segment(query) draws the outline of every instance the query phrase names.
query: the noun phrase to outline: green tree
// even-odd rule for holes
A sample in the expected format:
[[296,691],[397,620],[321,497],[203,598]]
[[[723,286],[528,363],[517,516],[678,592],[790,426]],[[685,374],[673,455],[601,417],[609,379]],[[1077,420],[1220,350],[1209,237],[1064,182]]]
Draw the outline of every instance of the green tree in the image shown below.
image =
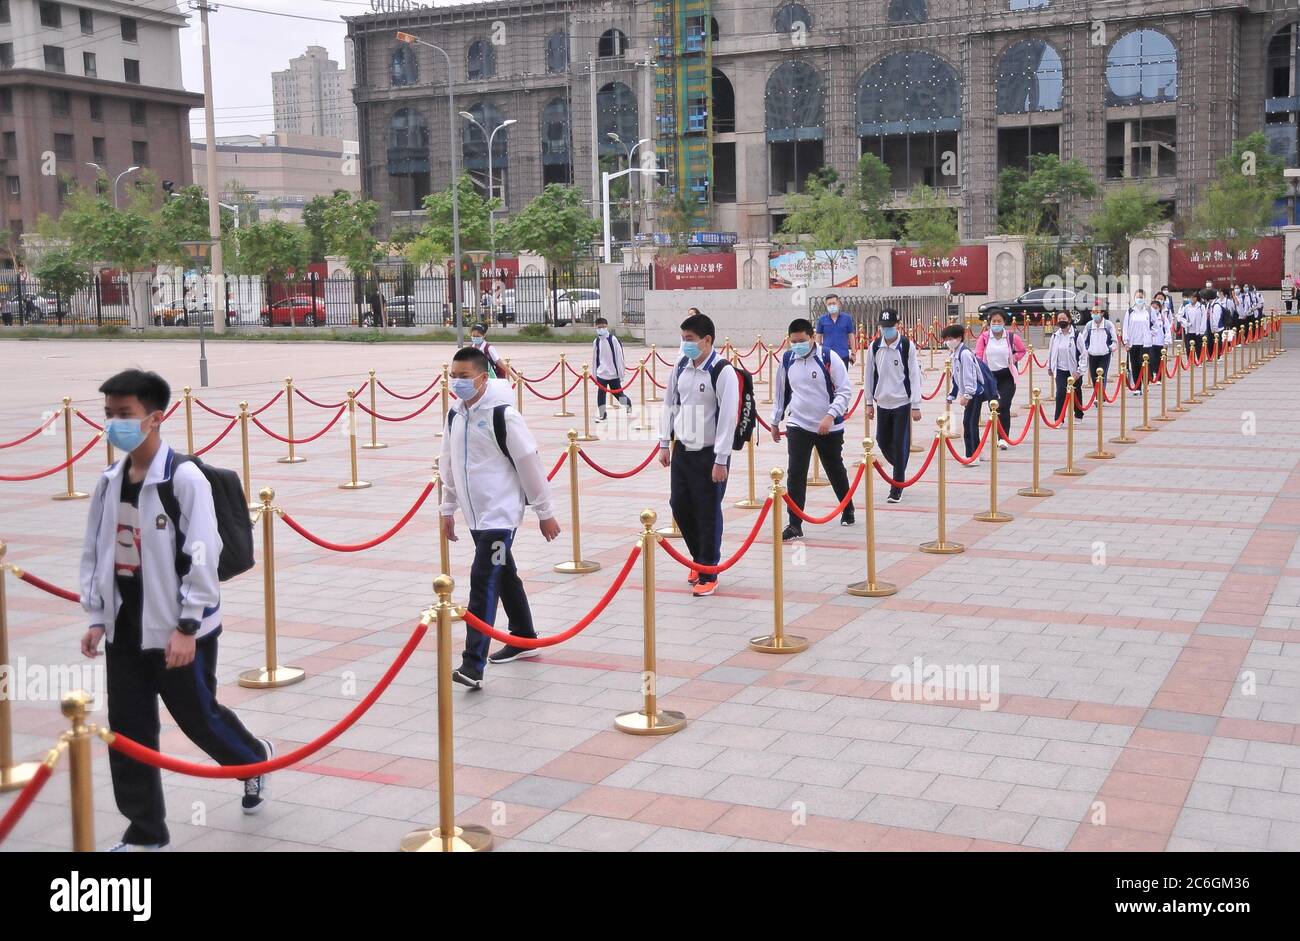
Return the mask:
[[892,236],[893,228],[886,214],[886,207],[894,195],[890,168],[875,154],[867,153],[862,155],[857,165],[858,179],[856,195],[864,217],[863,229],[866,233],[863,238],[884,239]]
[[[500,208],[500,200],[494,199],[489,203],[477,189],[469,175],[462,175],[457,184],[458,209],[460,226],[460,243],[462,251],[488,250],[490,246],[489,208]],[[449,254],[453,245],[452,208],[452,191],[450,187],[445,190],[425,196],[422,204],[427,213],[426,222],[420,233],[420,238],[428,246],[439,248],[439,254]]]
[[1050,233],[1066,235],[1072,215],[1069,211],[1075,201],[1096,199],[1099,189],[1088,168],[1078,159],[1063,161],[1055,154],[1034,154],[1029,157],[1029,170],[1012,167],[1005,168],[998,178],[998,230],[1004,234],[1035,235]]
[[1089,238],[1095,244],[1110,248],[1111,269],[1114,274],[1127,272],[1129,244],[1133,239],[1147,236],[1164,215],[1156,194],[1145,184],[1129,183],[1107,191],[1098,209],[1088,221]]
[[87,287],[93,278],[90,268],[70,246],[62,245],[49,248],[42,252],[36,262],[33,272],[40,281],[43,288],[55,291],[59,295],[66,298]]
[[[169,262],[185,267],[191,267],[190,257],[177,243],[184,241],[209,240],[209,229],[208,204],[203,189],[195,184],[183,188],[174,196],[166,198],[159,211],[159,223],[162,227],[163,240],[170,246],[169,250],[158,258],[159,262]],[[219,207],[221,230],[223,235],[232,228],[234,216],[230,210]]]
[[904,241],[910,242],[914,255],[932,261],[931,272],[932,283],[936,283],[941,269],[933,264],[950,255],[959,244],[956,211],[947,205],[938,192],[926,185],[914,187],[910,194],[910,206],[907,212],[903,230]]
[[810,271],[815,264],[816,252],[824,253],[830,265],[832,283],[834,283],[837,264],[842,266],[855,250],[855,240],[868,237],[866,218],[859,208],[854,198],[843,195],[843,186],[832,180],[828,185],[826,176],[809,175],[803,193],[790,195],[787,199],[788,214],[781,229],[781,234],[789,237],[808,255]]
[[1236,280],[1235,268],[1238,254],[1252,248],[1272,227],[1276,201],[1285,193],[1282,159],[1267,153],[1267,142],[1262,132],[1256,132],[1234,143],[1232,152],[1216,163],[1217,177],[1191,215],[1188,227],[1188,240],[1201,249],[1221,248],[1229,252],[1231,279]]
[[275,219],[268,219],[241,228],[238,237],[238,268],[240,272],[265,276],[274,281],[283,281],[306,268],[309,261],[306,233],[302,227]]
[[[381,256],[374,232],[378,219],[379,207],[377,202],[359,197],[354,198],[345,192],[336,192],[328,201],[323,213],[328,253],[346,258],[349,269],[355,274],[368,277]],[[304,229],[304,251],[310,250]]]
[[695,231],[695,209],[686,190],[680,188],[674,195],[666,186],[658,189],[657,225],[660,231],[667,235],[670,247],[677,252],[684,252],[689,247],[691,237]]
[[530,202],[502,229],[498,228],[498,241],[518,251],[525,251],[540,255],[553,264],[571,259],[582,251],[602,233],[602,224],[591,217],[579,191],[570,185],[550,184]]
[[305,202],[302,213],[302,223],[306,231],[310,260],[316,262],[324,260],[328,250],[325,219],[325,211],[328,205],[329,197],[318,195]]

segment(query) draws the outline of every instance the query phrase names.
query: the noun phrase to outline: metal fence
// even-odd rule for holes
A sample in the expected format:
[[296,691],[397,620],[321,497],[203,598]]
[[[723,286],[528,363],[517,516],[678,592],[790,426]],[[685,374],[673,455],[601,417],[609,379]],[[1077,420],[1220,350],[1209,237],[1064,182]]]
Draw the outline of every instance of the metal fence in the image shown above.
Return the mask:
[[1099,281],[1107,276],[1122,273],[1113,270],[1110,247],[1106,245],[1093,245],[1071,242],[1031,242],[1025,246],[1025,275],[1028,289],[1046,285],[1047,279],[1066,280],[1067,269],[1073,272],[1075,277],[1087,277]]
[[[851,316],[855,322],[870,335],[876,332],[879,312],[888,307],[899,312],[902,327],[908,332],[930,326],[935,320],[945,324],[948,320],[949,309],[946,299],[942,295],[870,296],[840,294],[841,311]],[[808,304],[809,319],[815,324],[820,316],[826,313],[823,296],[809,297]]]
[[649,285],[649,269],[642,265],[633,265],[620,272],[620,284],[622,303],[621,317],[624,324],[643,325],[645,321],[645,295]]

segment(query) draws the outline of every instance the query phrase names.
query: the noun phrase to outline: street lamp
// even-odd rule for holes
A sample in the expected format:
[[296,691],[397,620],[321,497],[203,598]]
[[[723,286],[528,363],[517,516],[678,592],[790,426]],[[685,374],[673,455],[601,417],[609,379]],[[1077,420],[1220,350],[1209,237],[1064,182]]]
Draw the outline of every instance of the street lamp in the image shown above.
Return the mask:
[[[650,143],[650,139],[646,138],[639,139],[629,149],[615,131],[609,131],[606,136],[621,148],[626,148],[628,167],[632,166],[633,155],[638,148],[644,144]],[[635,251],[636,239],[636,229],[638,213],[638,199],[632,196],[631,189],[631,181],[629,181],[630,221],[629,225],[631,241]]]
[[[113,191],[114,209],[119,208],[118,193],[118,184],[123,177],[128,174],[141,169],[139,166],[131,166],[118,175],[114,180],[113,185]],[[87,162],[87,165],[94,167],[106,177],[110,174],[106,170],[98,164],[93,162]]]
[[446,62],[448,75],[447,86],[450,131],[449,144],[451,160],[451,173],[454,283],[453,294],[453,312],[456,329],[458,347],[464,346],[464,328],[461,310],[460,281],[461,250],[460,245],[458,191],[459,174],[457,156],[457,128],[455,120],[457,113],[454,102],[452,67],[450,56],[440,47],[420,39],[412,34],[400,31],[396,33],[396,41],[412,45],[423,45],[440,53]]
[[[489,203],[493,198],[493,192],[495,185],[492,162],[493,158],[493,140],[497,132],[517,122],[513,119],[507,119],[492,129],[490,134],[485,128],[470,112],[461,111],[460,116],[477,127],[487,140],[487,163],[488,177],[487,194]],[[491,259],[494,272],[496,267],[495,248],[495,209],[489,209]]]
[[609,193],[609,181],[635,173],[649,174],[668,173],[667,169],[661,168],[642,168],[629,166],[625,169],[612,174],[607,172],[602,172],[602,209],[604,233],[604,245],[603,260],[608,265],[611,261],[611,239]]
[[[213,240],[191,240],[178,242],[197,269],[209,263],[213,244]],[[199,362],[200,376],[200,386],[206,388],[208,384],[208,377],[204,325],[204,313],[201,306],[198,311],[198,315],[200,338],[200,358]],[[216,305],[214,301],[210,305],[213,312],[215,326]],[[182,303],[184,303],[184,292],[182,286]]]

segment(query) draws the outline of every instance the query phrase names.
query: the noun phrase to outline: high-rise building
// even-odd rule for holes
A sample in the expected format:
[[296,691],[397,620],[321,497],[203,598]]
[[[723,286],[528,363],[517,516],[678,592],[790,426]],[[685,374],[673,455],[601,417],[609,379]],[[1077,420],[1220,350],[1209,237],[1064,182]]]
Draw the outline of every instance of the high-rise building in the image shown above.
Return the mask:
[[311,45],[303,55],[290,60],[288,69],[272,73],[272,86],[275,130],[311,136],[355,140],[357,135],[356,109],[352,99],[351,71],[332,60],[324,47]]
[[[32,233],[40,215],[58,216],[71,181],[93,188],[100,166],[111,182],[134,166],[183,185],[191,181],[189,110],[203,106],[203,96],[183,90],[179,34],[188,19],[175,5],[126,5],[110,0],[83,0],[75,6],[50,0],[0,0],[0,205],[0,225],[9,231],[14,246],[24,233]],[[116,195],[122,199],[135,174],[133,170],[123,178]]]
[[[259,218],[274,218],[290,222],[301,222],[303,206],[315,196],[328,196],[339,190],[355,193],[359,192],[359,162],[353,141],[276,132],[271,134],[218,137],[216,141],[217,179],[222,201],[230,202],[247,199],[257,208]],[[194,179],[206,179],[207,146],[203,140],[192,143]]]

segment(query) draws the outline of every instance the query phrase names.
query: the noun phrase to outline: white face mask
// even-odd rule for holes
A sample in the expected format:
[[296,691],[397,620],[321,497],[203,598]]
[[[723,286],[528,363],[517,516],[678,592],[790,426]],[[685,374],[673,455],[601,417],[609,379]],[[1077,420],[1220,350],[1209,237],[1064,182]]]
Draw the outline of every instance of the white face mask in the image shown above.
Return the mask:
[[944,341],[946,346],[949,351],[955,351],[960,345],[960,341],[954,338],[949,338]]

